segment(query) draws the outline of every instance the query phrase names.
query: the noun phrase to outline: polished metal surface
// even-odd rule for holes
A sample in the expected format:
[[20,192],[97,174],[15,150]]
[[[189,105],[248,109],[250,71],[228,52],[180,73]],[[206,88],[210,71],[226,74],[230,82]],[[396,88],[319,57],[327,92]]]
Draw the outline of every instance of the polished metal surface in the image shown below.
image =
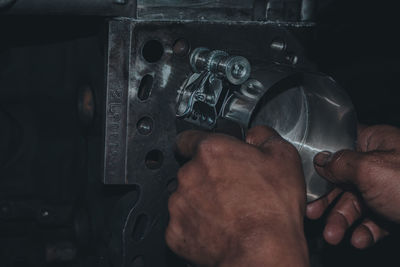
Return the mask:
[[[352,104],[345,91],[340,88],[333,79],[325,75],[296,71],[290,68],[281,68],[277,66],[258,68],[251,73],[251,78],[246,81],[239,87],[223,82],[218,78],[205,75],[207,71],[202,74],[194,74],[178,92],[177,118],[183,118],[190,123],[212,130],[218,123],[218,119],[225,119],[235,123],[245,130],[257,125],[266,125],[273,128],[297,148],[301,156],[307,187],[307,201],[311,202],[325,195],[332,189],[332,185],[326,180],[318,175],[314,168],[313,159],[316,154],[322,151],[336,152],[342,149],[354,149],[356,137],[356,116]],[[197,68],[210,70],[210,63],[214,57],[198,56],[202,53],[207,53],[207,50],[199,50],[192,59],[192,64]],[[223,102],[221,111],[217,107],[217,103]],[[204,125],[211,118],[212,123]],[[216,87],[215,81],[220,81]],[[222,57],[226,54],[218,53]],[[227,94],[220,93],[227,90]]]
[[333,187],[330,183],[316,173],[313,163],[313,159],[316,154],[322,151],[336,152],[343,149],[355,149],[357,119],[353,106],[345,91],[340,88],[331,77],[315,74],[309,74],[305,73],[298,76],[289,77],[271,88],[261,102],[250,126],[261,125],[267,125],[278,131],[282,136],[296,147],[301,155],[307,188],[307,201],[311,202],[327,194]]
[[[276,65],[264,66],[257,64],[253,71],[248,60],[240,56],[230,56],[224,51],[206,49],[201,47],[194,50],[190,57],[191,68],[195,73],[187,79],[178,91],[177,106],[177,117],[208,130],[214,130],[221,118],[235,123],[245,130],[256,125],[266,125],[272,127],[297,148],[301,156],[307,187],[307,200],[311,202],[323,196],[332,189],[332,185],[316,173],[313,162],[315,155],[322,151],[336,152],[342,149],[353,149],[355,145],[356,133],[356,116],[351,102],[346,93],[329,77],[325,75],[306,72]],[[236,70],[243,73],[234,79],[231,74]],[[231,59],[242,67],[233,67],[235,63],[225,64]],[[274,45],[279,48],[284,46]]]
[[191,54],[190,59],[191,66],[194,72],[198,73],[206,71],[216,74],[221,77],[225,77],[229,82],[235,85],[239,85],[247,81],[250,76],[251,70],[251,66],[248,60],[241,56],[231,56],[227,53],[225,51],[215,50],[212,51],[208,49],[203,47],[199,47],[194,50]]

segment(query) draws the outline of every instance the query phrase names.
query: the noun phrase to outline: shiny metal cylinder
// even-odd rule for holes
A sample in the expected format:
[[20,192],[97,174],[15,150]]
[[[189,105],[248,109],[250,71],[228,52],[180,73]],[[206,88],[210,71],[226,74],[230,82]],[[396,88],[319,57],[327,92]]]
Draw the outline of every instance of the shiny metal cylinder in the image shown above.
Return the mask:
[[[318,74],[302,73],[288,76],[270,87],[263,98],[259,103],[253,114],[253,118],[249,125],[251,127],[257,125],[267,125],[273,128],[297,148],[301,156],[307,189],[307,201],[311,202],[325,195],[332,189],[332,185],[326,180],[318,175],[314,167],[313,160],[316,154],[323,151],[336,152],[343,149],[355,149],[357,120],[353,106],[346,92],[330,77]],[[265,80],[268,75],[258,73],[259,79]]]

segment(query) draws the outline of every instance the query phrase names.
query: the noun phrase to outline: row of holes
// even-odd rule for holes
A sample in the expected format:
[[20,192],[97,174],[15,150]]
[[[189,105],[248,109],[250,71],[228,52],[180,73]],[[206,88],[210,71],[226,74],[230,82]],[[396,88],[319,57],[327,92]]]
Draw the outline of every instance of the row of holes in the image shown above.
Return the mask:
[[[160,42],[155,40],[151,40],[146,42],[141,51],[142,53],[142,57],[149,63],[154,63],[160,60],[164,52],[164,48]],[[138,214],[135,220],[131,235],[132,241],[138,243],[144,239],[148,225],[148,216],[145,214]],[[139,86],[137,96],[141,101],[145,101],[151,96],[154,80],[153,76],[147,73],[141,80]],[[145,167],[152,170],[160,169],[163,161],[163,154],[160,150],[156,149],[147,153],[145,159]],[[147,115],[138,120],[136,127],[140,135],[149,135],[153,132],[154,123],[153,119]],[[141,256],[137,256],[132,262],[131,267],[144,267],[145,265],[144,258]]]
[[[163,46],[158,40],[151,40],[146,42],[142,49],[142,57],[149,63],[154,63],[160,60],[165,52]],[[131,237],[134,242],[138,243],[144,239],[148,225],[148,216],[144,213],[137,215],[132,231]],[[154,78],[151,74],[145,74],[140,82],[137,96],[140,101],[145,101],[150,98],[153,87]],[[161,150],[156,149],[147,153],[145,159],[145,166],[151,170],[156,170],[162,167],[164,156]],[[152,118],[148,116],[144,116],[138,120],[136,127],[139,134],[147,136],[152,133],[154,126],[154,122]],[[145,267],[145,262],[143,256],[136,256],[131,263],[131,267]],[[177,185],[176,179],[173,179],[168,182],[167,187],[168,191],[171,192],[175,190]]]
[[[149,219],[147,215],[143,213],[142,213],[138,215],[137,214],[135,221],[131,234],[131,238],[133,242],[138,243],[144,240],[146,234],[149,221]],[[176,178],[171,178],[167,183],[167,188],[168,194],[172,194],[177,189],[178,183]],[[139,255],[132,260],[130,267],[144,267],[145,265],[145,261],[143,256]]]
[[[164,53],[164,49],[162,44],[156,40],[148,40],[144,45],[141,51],[143,58],[149,63],[155,63],[161,59]],[[148,74],[143,76],[140,82],[137,96],[139,100],[144,101],[148,99],[151,95],[153,87],[154,79],[152,75]],[[163,161],[164,157],[162,151],[156,149],[147,153],[145,159],[145,167],[151,170],[156,170],[161,168]],[[142,135],[149,135],[153,132],[154,122],[152,118],[148,116],[143,116],[145,117],[140,118],[137,124],[137,131]],[[138,219],[140,224],[145,217],[139,217]]]

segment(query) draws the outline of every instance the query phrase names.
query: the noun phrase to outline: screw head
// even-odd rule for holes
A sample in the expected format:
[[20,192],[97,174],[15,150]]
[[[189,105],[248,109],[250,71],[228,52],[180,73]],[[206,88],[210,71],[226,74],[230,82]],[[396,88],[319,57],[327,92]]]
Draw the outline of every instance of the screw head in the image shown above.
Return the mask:
[[180,39],[176,41],[173,47],[173,51],[175,55],[180,56],[185,56],[189,53],[190,49],[190,44],[184,39]]
[[48,217],[49,215],[49,211],[45,210],[44,209],[41,213],[41,216],[44,217]]
[[249,62],[246,58],[240,56],[236,56],[234,57],[230,57],[225,64],[226,64],[225,70],[225,74],[229,82],[230,82],[235,85],[239,85],[245,83],[243,82],[247,81],[250,76],[251,70],[251,66]]
[[137,128],[138,132],[142,135],[148,135],[152,133],[153,127],[153,121],[151,117],[145,116],[139,120],[137,124]]
[[236,63],[236,65],[235,63],[232,69],[232,76],[237,79],[239,79],[243,78],[246,74],[245,66],[241,65],[243,64]]

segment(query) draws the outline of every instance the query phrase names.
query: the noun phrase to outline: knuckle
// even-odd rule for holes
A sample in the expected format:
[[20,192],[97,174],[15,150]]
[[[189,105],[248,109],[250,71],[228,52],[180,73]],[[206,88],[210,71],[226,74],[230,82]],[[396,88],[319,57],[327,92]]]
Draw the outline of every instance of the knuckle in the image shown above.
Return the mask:
[[184,186],[188,184],[188,181],[190,181],[192,176],[196,174],[196,170],[194,170],[194,168],[192,164],[189,163],[187,164],[178,170],[177,177],[177,181],[178,179],[179,186]]
[[171,217],[175,217],[177,213],[177,211],[181,209],[182,204],[181,203],[181,197],[177,194],[179,193],[175,193],[171,195],[168,201],[168,210],[170,214]]
[[355,221],[357,219],[362,216],[362,209],[357,196],[351,192],[345,192],[342,197],[341,202],[342,200],[343,204],[340,208],[345,216],[351,221]]
[[285,140],[281,138],[277,138],[273,141],[274,143],[275,149],[279,151],[281,153],[277,153],[280,159],[282,158],[282,157],[292,161],[295,161],[300,160],[300,157],[297,149],[291,144]]
[[198,145],[197,151],[199,156],[202,157],[207,157],[211,155],[215,155],[225,151],[227,146],[226,142],[223,138],[215,136],[213,136],[205,139],[201,141]]
[[283,140],[282,145],[282,146],[285,150],[288,155],[294,157],[298,158],[299,156],[298,150],[291,144],[288,142],[282,139]]
[[246,139],[245,141],[250,144],[259,145],[257,141],[258,140],[259,141],[264,140],[271,136],[276,135],[278,135],[278,133],[273,129],[269,127],[259,125],[252,128],[247,132]]
[[[366,152],[374,150],[379,149],[379,147],[385,143],[383,140],[398,140],[400,137],[400,129],[396,127],[387,125],[375,125],[365,129],[359,134],[358,139],[358,146],[360,150]],[[397,142],[393,142],[393,148],[398,148]]]
[[173,229],[177,228],[176,224],[173,224],[170,222],[166,230],[165,234],[165,238],[166,242],[170,249],[174,250],[172,251],[177,251],[179,248],[179,244],[177,235],[177,231]]
[[341,170],[346,169],[347,165],[352,165],[353,168],[356,168],[359,163],[359,159],[354,159],[351,155],[352,151],[348,150],[341,150],[333,155],[331,160],[328,163],[326,167],[328,169],[333,173],[341,173]]
[[168,246],[171,247],[174,243],[174,236],[171,229],[171,224],[170,222],[166,230],[165,235],[165,239]]
[[355,178],[360,181],[364,180],[368,177],[369,177],[371,169],[371,163],[372,165],[375,157],[376,156],[369,155],[365,155],[362,157],[357,157],[359,158],[355,161],[354,165],[356,176]]

